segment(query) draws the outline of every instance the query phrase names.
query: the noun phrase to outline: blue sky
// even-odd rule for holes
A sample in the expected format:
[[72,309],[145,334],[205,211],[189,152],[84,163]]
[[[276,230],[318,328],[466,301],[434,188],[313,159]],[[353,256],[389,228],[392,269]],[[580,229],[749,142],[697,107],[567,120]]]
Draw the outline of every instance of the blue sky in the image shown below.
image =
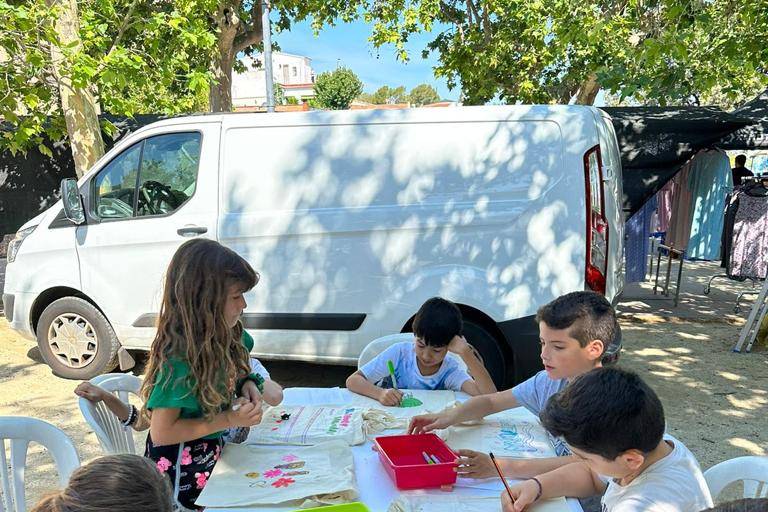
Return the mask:
[[433,53],[428,60],[422,59],[421,52],[433,38],[435,34],[424,34],[414,35],[407,46],[411,59],[407,64],[396,60],[394,47],[382,47],[377,51],[368,40],[371,30],[371,26],[363,22],[358,22],[347,24],[341,23],[333,27],[326,27],[316,38],[308,22],[294,24],[290,32],[283,32],[274,36],[282,51],[311,58],[314,71],[318,74],[336,68],[338,63],[353,70],[363,82],[365,92],[371,92],[384,85],[392,87],[404,85],[408,91],[422,83],[427,83],[436,88],[442,99],[458,100],[460,91],[456,88],[449,92],[445,79],[435,79],[432,69],[438,61]]

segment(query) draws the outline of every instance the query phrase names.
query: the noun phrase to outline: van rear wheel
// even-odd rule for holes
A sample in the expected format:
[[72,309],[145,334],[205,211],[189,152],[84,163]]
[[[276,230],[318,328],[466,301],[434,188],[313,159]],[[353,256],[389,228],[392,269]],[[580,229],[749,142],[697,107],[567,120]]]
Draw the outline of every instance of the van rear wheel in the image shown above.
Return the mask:
[[65,378],[85,380],[110,371],[117,366],[117,354],[120,344],[114,331],[105,316],[89,302],[75,297],[64,297],[53,302],[42,312],[37,327],[37,340],[40,353],[55,375]]
[[495,337],[481,325],[470,320],[465,319],[463,325],[464,337],[476,350],[479,354],[483,363],[488,371],[498,390],[503,390],[506,380],[507,364],[505,356]]

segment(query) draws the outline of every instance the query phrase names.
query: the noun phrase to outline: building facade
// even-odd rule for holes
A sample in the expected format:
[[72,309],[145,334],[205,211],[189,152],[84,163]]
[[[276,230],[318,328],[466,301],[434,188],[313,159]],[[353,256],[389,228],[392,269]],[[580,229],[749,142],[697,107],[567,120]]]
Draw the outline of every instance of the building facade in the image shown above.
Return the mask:
[[[273,70],[273,80],[282,86],[286,98],[296,98],[299,104],[304,100],[314,97],[314,88],[315,74],[311,66],[311,58],[279,52],[272,52]],[[241,60],[247,69],[244,73],[233,73],[232,88],[233,105],[236,109],[244,107],[260,107],[266,105],[266,72],[260,64],[263,56],[259,55],[254,57],[246,57]]]

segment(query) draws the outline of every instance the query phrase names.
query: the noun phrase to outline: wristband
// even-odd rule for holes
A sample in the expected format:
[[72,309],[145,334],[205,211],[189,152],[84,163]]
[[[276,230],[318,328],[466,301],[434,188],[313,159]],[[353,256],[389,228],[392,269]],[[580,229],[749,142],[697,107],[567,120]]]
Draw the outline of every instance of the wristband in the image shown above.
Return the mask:
[[265,380],[260,374],[256,373],[251,373],[244,379],[254,382],[259,392],[263,394],[264,390],[264,384]]
[[543,494],[543,490],[541,482],[535,477],[532,477],[528,480],[532,480],[536,483],[538,487],[538,491],[536,496],[534,500],[534,502],[539,500]]
[[125,421],[121,421],[121,423],[124,427],[128,427],[133,425],[135,422],[138,416],[138,412],[135,406],[131,405],[130,404],[130,409],[129,414]]

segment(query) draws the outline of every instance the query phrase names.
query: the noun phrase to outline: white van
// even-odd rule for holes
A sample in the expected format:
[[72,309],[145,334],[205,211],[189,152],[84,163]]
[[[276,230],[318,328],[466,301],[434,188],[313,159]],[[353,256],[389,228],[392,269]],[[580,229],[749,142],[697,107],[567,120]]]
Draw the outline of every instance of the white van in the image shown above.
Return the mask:
[[613,301],[623,288],[623,231],[621,173],[618,146],[609,116],[596,108],[579,106],[491,106],[409,110],[207,115],[167,119],[142,128],[119,142],[83,179],[61,183],[67,211],[60,202],[22,226],[10,246],[3,302],[12,328],[37,342],[46,361],[59,376],[84,379],[133,362],[127,349],[147,350],[153,338],[164,271],[178,245],[193,236],[212,238],[240,253],[261,275],[261,282],[248,294],[243,323],[256,340],[255,356],[353,365],[365,344],[382,335],[410,330],[412,316],[426,299],[439,295],[458,303],[464,315],[466,337],[478,350],[498,385],[511,385],[539,369],[538,328],[531,319],[539,306],[566,292],[593,288]]

